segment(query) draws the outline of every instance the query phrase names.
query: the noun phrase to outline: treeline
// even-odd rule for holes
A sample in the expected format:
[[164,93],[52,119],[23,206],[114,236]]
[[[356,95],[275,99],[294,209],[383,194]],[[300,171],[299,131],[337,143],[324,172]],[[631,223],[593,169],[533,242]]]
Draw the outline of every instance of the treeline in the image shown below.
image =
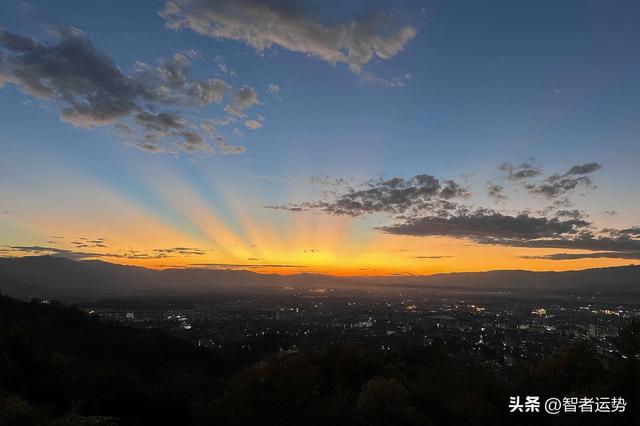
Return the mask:
[[[602,358],[586,343],[578,343],[562,350],[549,360],[519,364],[508,371],[497,371],[450,352],[446,345],[436,342],[433,346],[391,353],[372,352],[347,343],[332,346],[323,350],[264,354],[260,360],[225,358],[158,331],[139,330],[101,321],[74,308],[55,303],[21,302],[0,295],[0,425],[421,425],[459,425],[564,424],[640,425],[640,323],[632,323],[616,343],[627,359]],[[541,413],[510,414],[508,408],[509,396],[553,396],[624,397],[627,401],[626,413],[548,415]]]

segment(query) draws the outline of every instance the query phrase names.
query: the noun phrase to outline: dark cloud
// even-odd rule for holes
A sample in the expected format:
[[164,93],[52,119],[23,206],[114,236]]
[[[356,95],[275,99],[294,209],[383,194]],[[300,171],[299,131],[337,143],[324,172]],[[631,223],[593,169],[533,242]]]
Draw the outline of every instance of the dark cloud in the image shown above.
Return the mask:
[[[594,233],[592,224],[573,213],[560,217],[535,217],[525,214],[511,216],[490,210],[481,209],[474,211],[461,210],[442,216],[427,216],[402,220],[393,224],[376,228],[381,231],[392,234],[400,235],[466,238],[478,244],[530,248],[551,248],[618,253],[640,253],[640,227],[633,227],[619,230],[605,229]],[[633,258],[633,254],[626,254],[617,257]]]
[[507,162],[500,164],[499,169],[504,173],[504,177],[511,181],[522,182],[527,191],[533,194],[540,195],[552,200],[560,199],[561,203],[565,206],[571,205],[565,195],[579,188],[587,190],[595,189],[595,186],[590,178],[586,175],[601,169],[601,164],[593,162],[572,166],[566,173],[555,173],[538,182],[532,182],[529,180],[542,174],[541,168],[532,159],[517,166]]
[[415,259],[437,259],[450,258],[453,256],[439,255],[433,255],[431,256],[414,256]]
[[[7,253],[26,253],[32,255],[47,255],[60,256],[76,260],[80,260],[100,258],[143,259],[158,259],[179,256],[187,257],[194,256],[202,256],[213,250],[188,247],[177,247],[161,248],[143,251],[130,249],[124,251],[104,252],[71,250],[57,247],[33,245],[34,246],[6,246],[1,251]],[[103,240],[93,240],[84,239],[70,243],[77,248],[92,248],[105,247]]]
[[393,33],[382,35],[379,31],[385,18],[381,15],[373,19],[346,22],[328,26],[310,18],[308,14],[299,13],[299,6],[293,7],[289,1],[239,0],[177,0],[167,2],[161,14],[167,21],[169,27],[174,29],[187,28],[202,35],[220,39],[230,39],[246,43],[260,52],[275,45],[290,51],[303,53],[333,64],[340,62],[347,64],[353,72],[373,78],[372,74],[364,73],[361,68],[376,57],[380,59],[389,59],[399,53],[416,34],[416,30],[410,26],[404,27]]
[[496,203],[505,202],[508,198],[504,193],[504,188],[502,185],[496,184],[492,182],[488,182],[487,192],[490,198],[492,198]]
[[614,237],[621,238],[640,238],[640,226],[633,226],[633,227],[621,229],[610,229],[608,228],[604,230]]
[[343,191],[331,195],[331,199],[324,201],[315,201],[267,207],[292,211],[299,211],[314,210],[339,215],[357,216],[371,213],[408,214],[415,212],[429,210],[444,210],[454,208],[455,204],[450,200],[467,198],[470,191],[451,180],[440,180],[432,176],[424,174],[407,179],[397,177],[388,179],[378,179],[370,181],[363,185],[363,189],[356,189],[349,187]]
[[640,251],[635,252],[600,252],[578,253],[554,253],[549,255],[531,256],[522,256],[521,258],[527,259],[546,260],[573,260],[584,259],[603,258],[626,259],[640,259]]
[[515,166],[508,162],[505,162],[499,165],[498,168],[505,173],[505,177],[510,180],[515,181],[531,178],[542,174],[541,168],[537,165],[533,159],[530,160],[519,165]]
[[583,219],[585,217],[585,213],[580,210],[574,209],[572,210],[560,210],[555,213],[556,218],[557,217],[564,218],[579,219]]
[[394,224],[376,228],[382,231],[391,234],[421,236],[444,236],[464,238],[468,238],[478,241],[483,241],[487,238],[493,238],[527,240],[564,235],[572,235],[589,226],[588,222],[578,219],[562,220],[558,218],[533,217],[526,214],[510,216],[490,210],[481,209],[474,211],[460,211],[444,216],[428,216],[408,219]]
[[4,80],[17,85],[25,92],[42,99],[54,99],[63,103],[61,114],[62,119],[78,127],[90,127],[96,125],[113,124],[136,109],[136,102],[141,90],[134,81],[125,76],[107,56],[96,50],[80,31],[72,28],[58,30],[58,43],[50,46],[39,43],[32,39],[0,29],[0,47],[6,55],[3,73]]
[[564,235],[554,238],[545,238],[528,240],[526,239],[489,237],[475,241],[482,244],[500,245],[516,247],[531,248],[552,248],[582,250],[601,251],[616,251],[621,252],[640,251],[640,239],[625,237],[614,237],[606,235],[601,235],[588,232],[584,232],[574,236]]
[[[79,239],[69,242],[77,248],[108,248],[105,239],[101,238],[92,239],[86,238],[77,238]],[[55,243],[54,241],[50,243]]]
[[570,170],[565,174],[570,175],[582,175],[591,173],[598,170],[602,167],[599,163],[592,162],[580,165],[576,165],[570,168]]
[[530,193],[544,196],[549,199],[554,199],[578,188],[582,188],[586,190],[590,190],[595,188],[590,178],[586,176],[577,176],[565,174],[566,175],[553,174],[540,183],[532,184],[526,184],[525,187]]
[[590,178],[585,174],[589,174],[600,169],[601,165],[597,163],[587,163],[580,165],[576,165],[570,168],[566,173],[562,174],[557,173],[547,177],[542,182],[536,183],[528,183],[524,186],[530,193],[544,196],[549,199],[555,199],[579,188],[590,190],[595,188],[595,186]]
[[[30,38],[0,29],[0,88],[6,83],[15,84],[24,92],[38,98],[57,102],[60,106],[60,118],[76,127],[89,128],[99,126],[111,125],[125,138],[139,148],[152,152],[213,152],[213,148],[199,132],[200,128],[178,113],[157,110],[171,106],[204,107],[214,103],[221,103],[231,87],[220,79],[197,80],[189,77],[190,64],[199,56],[195,51],[176,53],[171,59],[160,61],[155,65],[138,62],[127,75],[105,54],[99,51],[82,32],[74,28],[57,29],[55,43],[44,44]],[[244,86],[238,92],[229,106],[230,114],[243,115],[245,110],[259,103],[252,88]],[[229,144],[214,140],[214,144],[227,153],[244,151],[239,149],[231,149]]]
[[53,247],[41,246],[36,245],[32,246],[5,246],[5,249],[0,249],[0,251],[8,254],[15,253],[25,253],[31,255],[45,255],[60,256],[75,260],[81,260],[99,257],[101,254],[93,252],[88,252],[64,249]]

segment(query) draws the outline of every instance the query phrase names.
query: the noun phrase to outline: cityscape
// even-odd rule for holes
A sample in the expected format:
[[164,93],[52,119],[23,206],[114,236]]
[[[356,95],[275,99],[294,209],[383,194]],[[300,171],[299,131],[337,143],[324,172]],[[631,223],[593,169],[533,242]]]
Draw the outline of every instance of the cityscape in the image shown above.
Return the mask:
[[[640,305],[637,300],[611,299],[594,296],[569,296],[556,299],[516,298],[511,294],[464,295],[458,292],[423,295],[418,292],[403,294],[364,294],[336,289],[316,288],[305,290],[284,287],[281,295],[261,295],[239,298],[225,297],[223,301],[176,301],[173,310],[169,301],[155,301],[164,307],[137,309],[135,300],[121,301],[111,308],[106,300],[93,307],[88,302],[80,304],[85,311],[104,320],[120,322],[134,327],[165,330],[175,336],[191,341],[194,345],[229,354],[323,348],[339,342],[353,342],[378,351],[393,351],[442,343],[452,348],[456,353],[471,356],[496,368],[506,368],[521,360],[548,358],[569,343],[582,340],[591,343],[601,355],[614,358],[623,357],[613,342],[625,325],[640,318]],[[117,304],[132,305],[129,309],[118,308]]]

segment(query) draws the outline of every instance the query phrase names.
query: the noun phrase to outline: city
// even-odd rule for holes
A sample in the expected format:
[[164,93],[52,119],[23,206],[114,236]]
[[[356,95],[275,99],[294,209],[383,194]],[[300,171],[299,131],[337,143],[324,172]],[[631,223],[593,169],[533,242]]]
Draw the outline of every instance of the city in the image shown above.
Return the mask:
[[[284,287],[279,294],[252,295],[241,298],[221,297],[175,300],[144,300],[145,308],[136,308],[136,299],[113,301],[105,300],[93,305],[88,301],[78,304],[88,313],[109,321],[115,321],[143,329],[160,329],[190,341],[194,344],[227,354],[244,354],[323,348],[335,343],[348,342],[359,344],[378,351],[398,351],[409,348],[444,343],[457,354],[469,356],[498,368],[509,368],[515,361],[548,358],[565,345],[582,340],[591,343],[600,355],[611,357],[623,357],[612,342],[633,319],[640,319],[640,302],[624,298],[570,295],[559,297],[517,297],[512,294],[462,294],[458,292],[432,292],[409,291],[405,294],[371,294],[332,288],[299,289]],[[160,306],[153,308],[147,307],[154,303]]]

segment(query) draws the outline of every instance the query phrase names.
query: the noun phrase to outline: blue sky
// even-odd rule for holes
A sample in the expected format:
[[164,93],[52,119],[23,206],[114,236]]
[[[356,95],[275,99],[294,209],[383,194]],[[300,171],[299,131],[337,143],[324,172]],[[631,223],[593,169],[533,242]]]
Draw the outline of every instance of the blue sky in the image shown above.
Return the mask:
[[[2,128],[0,132],[0,192],[3,196],[0,221],[5,247],[42,246],[55,227],[41,223],[35,209],[53,223],[62,211],[50,205],[63,198],[70,208],[89,202],[75,186],[94,185],[109,191],[185,237],[185,245],[216,245],[189,214],[172,204],[169,188],[180,180],[246,245],[252,244],[237,216],[238,209],[252,214],[251,222],[272,225],[281,240],[290,241],[285,225],[299,216],[298,211],[263,208],[335,199],[380,176],[406,178],[423,174],[454,180],[469,190],[458,205],[472,210],[489,209],[502,215],[528,214],[551,219],[560,210],[540,212],[562,198],[567,198],[563,208],[582,211],[592,229],[625,229],[638,225],[640,162],[640,5],[635,1],[537,1],[343,2],[184,1],[178,1],[172,14],[166,2],[99,2],[67,1],[63,3],[7,1],[0,5],[0,28],[50,47],[59,42],[61,28],[73,27],[82,32],[75,34],[129,76],[140,62],[156,68],[179,52],[188,57],[190,80],[220,79],[229,87],[221,101],[195,105],[192,101],[174,102],[139,100],[135,110],[106,124],[93,122],[82,126],[60,119],[65,99],[34,96],[14,73],[0,89]],[[192,152],[170,142],[161,154],[134,146],[133,136],[117,131],[118,122],[136,126],[140,107],[154,114],[164,110],[189,122],[187,128],[197,128],[204,138]],[[540,196],[533,182],[509,180],[498,166],[503,163],[537,165],[537,182],[581,164],[598,163],[597,171],[584,175],[589,181],[556,197]],[[392,210],[360,211],[347,214],[356,230],[343,236],[343,245],[381,237],[375,228],[407,219],[395,206]],[[330,37],[349,22],[356,30],[341,49],[316,39],[318,27]],[[251,88],[258,99],[234,116],[224,110],[243,87]],[[113,250],[153,250],[154,245],[121,239]],[[217,126],[213,137],[198,127],[205,121],[228,117],[234,122]],[[276,37],[259,25],[252,29],[248,18],[269,20],[277,17]],[[410,236],[412,245],[428,247],[433,239],[457,236],[437,234]],[[315,206],[305,213],[308,226],[319,227],[313,218],[337,212]],[[499,203],[487,195],[487,181],[500,185],[506,198]],[[308,183],[311,176],[347,180],[344,186]],[[218,135],[230,146],[246,149],[240,153],[227,153],[209,139]],[[23,64],[4,46],[5,62],[16,69]],[[356,47],[364,43],[375,50],[372,58],[362,58]],[[282,262],[295,255],[283,248],[272,260]],[[107,220],[94,230],[96,235],[116,227]],[[461,269],[449,263],[423,271]],[[216,31],[198,29],[205,19]],[[421,208],[413,219],[434,214]],[[545,259],[544,268],[564,267]],[[77,219],[92,223],[89,211]],[[329,57],[354,53],[333,63]],[[238,263],[247,259],[225,258],[219,261]],[[82,236],[65,229],[69,240]],[[477,234],[464,234],[478,245]],[[267,39],[264,49],[256,44]]]

